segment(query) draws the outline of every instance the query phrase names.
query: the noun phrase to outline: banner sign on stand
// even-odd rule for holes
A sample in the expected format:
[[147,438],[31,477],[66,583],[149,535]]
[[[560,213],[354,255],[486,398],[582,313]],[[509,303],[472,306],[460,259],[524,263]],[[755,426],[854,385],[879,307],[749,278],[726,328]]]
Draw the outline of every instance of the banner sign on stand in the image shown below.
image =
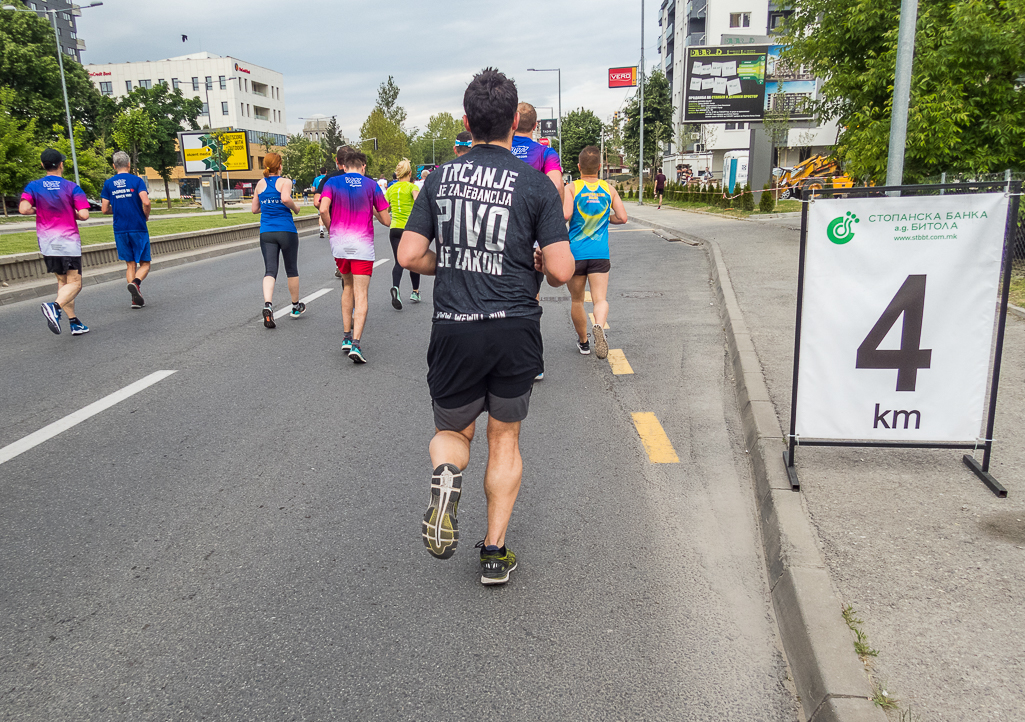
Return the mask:
[[794,445],[902,446],[985,449],[984,473],[988,467],[1006,300],[1000,306],[1001,266],[1012,244],[1007,243],[1008,214],[1017,204],[1002,187],[999,192],[812,200],[804,209],[790,447],[787,463],[796,489],[796,477],[792,469]]
[[762,121],[766,95],[765,76],[769,45],[737,45],[730,46],[687,47],[686,74],[684,86],[683,123],[693,123],[736,121]]
[[538,121],[539,125],[539,133],[541,137],[553,138],[558,136],[558,123],[557,119],[552,118],[550,119],[542,119]]

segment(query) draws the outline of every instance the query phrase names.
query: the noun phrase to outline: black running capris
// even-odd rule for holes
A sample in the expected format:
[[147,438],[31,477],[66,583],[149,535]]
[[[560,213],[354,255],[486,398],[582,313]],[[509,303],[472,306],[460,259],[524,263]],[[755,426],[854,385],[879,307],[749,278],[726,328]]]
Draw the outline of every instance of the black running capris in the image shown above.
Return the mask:
[[278,259],[279,251],[284,263],[286,276],[290,278],[298,277],[297,261],[299,237],[297,232],[274,231],[260,233],[260,245],[265,263],[265,275],[276,278],[278,271]]

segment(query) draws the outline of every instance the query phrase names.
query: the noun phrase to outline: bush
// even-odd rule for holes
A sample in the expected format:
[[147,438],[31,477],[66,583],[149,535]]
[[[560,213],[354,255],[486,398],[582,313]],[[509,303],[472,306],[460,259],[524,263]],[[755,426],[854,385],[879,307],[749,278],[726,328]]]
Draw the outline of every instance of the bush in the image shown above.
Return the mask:
[[755,207],[754,202],[753,195],[750,184],[746,184],[743,189],[743,193],[741,205],[742,210],[747,211],[753,211]]
[[772,191],[772,187],[770,183],[766,183],[763,188],[759,204],[759,211],[763,213],[771,213],[775,207],[775,199]]

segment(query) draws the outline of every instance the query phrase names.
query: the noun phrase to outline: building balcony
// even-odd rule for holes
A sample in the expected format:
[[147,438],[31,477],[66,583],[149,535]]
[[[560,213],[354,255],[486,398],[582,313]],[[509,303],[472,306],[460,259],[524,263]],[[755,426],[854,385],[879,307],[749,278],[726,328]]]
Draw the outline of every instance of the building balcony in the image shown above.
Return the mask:
[[685,46],[700,46],[705,44],[705,32],[695,32],[687,36],[685,40]]
[[686,13],[689,18],[705,18],[707,13],[707,0],[688,0],[686,11]]

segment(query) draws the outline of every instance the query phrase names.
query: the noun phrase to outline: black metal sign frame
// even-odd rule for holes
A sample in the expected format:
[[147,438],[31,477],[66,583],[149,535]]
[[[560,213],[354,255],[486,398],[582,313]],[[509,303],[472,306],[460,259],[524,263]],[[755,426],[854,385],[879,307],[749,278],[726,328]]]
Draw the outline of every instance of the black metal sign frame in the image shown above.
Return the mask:
[[[783,456],[792,489],[799,490],[799,481],[794,464],[796,446],[872,447],[893,448],[983,449],[982,464],[971,454],[964,454],[963,461],[998,498],[1006,498],[1007,490],[989,473],[998,389],[1012,270],[1014,242],[1014,230],[1018,215],[1021,181],[857,188],[845,189],[842,194],[847,197],[862,197],[892,192],[937,195],[947,192],[1004,191],[1010,195],[1002,256],[1003,265],[996,339],[991,375],[985,438],[982,443],[934,442],[896,442],[857,440],[798,439],[796,435],[796,420],[806,253],[808,224],[808,203],[802,204],[793,376],[788,447]],[[827,190],[824,195],[833,195]]]

